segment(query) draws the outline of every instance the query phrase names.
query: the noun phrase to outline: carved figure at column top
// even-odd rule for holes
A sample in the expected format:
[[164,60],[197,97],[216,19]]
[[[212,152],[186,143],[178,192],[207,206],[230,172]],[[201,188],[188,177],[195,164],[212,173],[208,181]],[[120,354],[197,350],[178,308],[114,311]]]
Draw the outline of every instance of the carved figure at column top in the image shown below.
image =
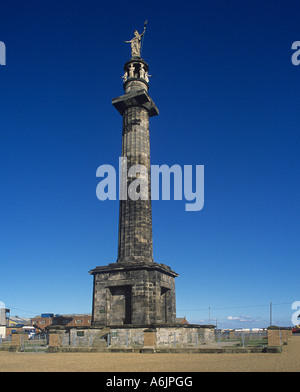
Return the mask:
[[145,78],[145,72],[146,72],[142,64],[140,67],[140,78],[146,79]]
[[130,64],[129,69],[129,77],[134,77],[134,72],[135,68],[133,64]]
[[124,84],[126,82],[128,77],[128,73],[126,71],[123,76],[122,76]]
[[152,75],[148,75],[148,70],[145,74],[145,78],[146,82],[149,82],[149,77],[152,77]]
[[134,32],[134,37],[129,41],[123,41],[126,43],[130,43],[131,45],[131,53],[132,57],[142,57],[140,56],[141,44],[141,39],[142,37],[145,33],[146,28],[144,25],[144,30],[140,35],[136,29]]

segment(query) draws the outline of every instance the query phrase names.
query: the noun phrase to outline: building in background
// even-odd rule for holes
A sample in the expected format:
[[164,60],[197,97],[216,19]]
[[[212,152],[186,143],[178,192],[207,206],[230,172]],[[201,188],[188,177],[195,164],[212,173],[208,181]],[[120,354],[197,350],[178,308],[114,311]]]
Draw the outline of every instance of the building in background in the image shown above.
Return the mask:
[[18,332],[23,330],[21,329],[25,326],[30,326],[30,318],[20,317],[16,315],[14,316],[7,315],[9,316],[6,316],[6,337],[8,337],[10,336],[12,332]]
[[16,316],[6,316],[10,309],[6,309],[5,317],[3,316],[4,312],[1,313],[2,317],[1,316],[0,335],[3,338],[8,337],[14,332],[19,332],[24,331],[24,327],[35,328],[35,333],[38,334],[47,332],[49,325],[60,325],[69,327],[76,326],[89,327],[91,323],[92,314],[70,314],[60,315],[52,313],[46,313],[36,316],[32,318],[27,318]]
[[6,314],[10,312],[10,310],[6,308],[0,308],[0,338],[5,338],[6,336],[7,331],[6,330]]
[[189,325],[189,323],[186,319],[186,317],[182,317],[184,318],[176,318],[176,323],[184,325]]
[[31,319],[31,325],[35,327],[37,333],[46,331],[48,326],[51,325],[73,326],[90,326],[91,322],[92,314],[69,314],[61,315],[50,313],[45,313],[35,317]]

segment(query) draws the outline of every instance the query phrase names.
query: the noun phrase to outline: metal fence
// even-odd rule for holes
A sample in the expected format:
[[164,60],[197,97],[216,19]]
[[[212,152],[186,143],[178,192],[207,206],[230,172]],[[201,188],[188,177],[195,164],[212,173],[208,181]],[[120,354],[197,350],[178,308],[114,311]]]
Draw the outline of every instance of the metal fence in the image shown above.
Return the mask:
[[[45,352],[48,347],[48,338],[46,335],[42,336],[43,335],[37,335],[30,339],[28,339],[26,335],[22,335],[20,339],[20,350],[24,352]],[[0,335],[0,348],[9,348],[12,344],[12,337],[10,334],[8,337],[4,338],[3,339]]]
[[214,345],[221,347],[263,347],[267,346],[268,340],[267,331],[265,330],[260,331],[256,332],[248,331],[227,331],[215,330],[215,340]]
[[25,352],[45,352],[48,347],[48,341],[47,337],[39,335],[37,335],[32,338],[33,339],[27,340],[23,340],[25,341],[21,342],[21,350]]
[[11,344],[11,335],[5,338],[2,337],[2,335],[0,335],[0,347],[10,346]]

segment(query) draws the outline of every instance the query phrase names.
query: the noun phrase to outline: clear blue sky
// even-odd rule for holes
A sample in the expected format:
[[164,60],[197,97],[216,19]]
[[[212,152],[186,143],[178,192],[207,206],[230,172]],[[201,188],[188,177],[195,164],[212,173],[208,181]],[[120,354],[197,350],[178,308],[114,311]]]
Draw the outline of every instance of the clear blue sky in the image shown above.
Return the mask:
[[299,284],[300,163],[299,110],[300,68],[291,64],[292,42],[300,40],[299,1],[202,0],[188,1],[112,1],[2,0],[0,19],[0,40],[6,43],[8,65],[0,67],[1,90],[0,143],[1,190],[0,197],[0,300],[11,308],[11,313],[29,317],[39,313],[90,313],[92,298],[92,277],[87,272],[96,266],[115,262],[117,257],[118,201],[100,202],[96,197],[96,168],[103,163],[117,166],[121,150],[122,119],[111,104],[111,99],[123,94],[122,85],[123,64],[130,58],[130,47],[122,41],[132,39],[134,29],[142,31],[144,20],[149,19],[142,56],[150,65],[151,83],[149,92],[161,113],[150,122],[152,164],[205,165],[205,206],[200,212],[185,212],[184,201],[153,201],[154,261],[170,265],[180,276],[177,280],[177,316],[187,316],[189,321],[207,323],[211,306],[211,322],[216,318],[220,327],[255,327],[268,325],[270,300],[273,304],[273,324],[291,325],[291,303],[300,299]]

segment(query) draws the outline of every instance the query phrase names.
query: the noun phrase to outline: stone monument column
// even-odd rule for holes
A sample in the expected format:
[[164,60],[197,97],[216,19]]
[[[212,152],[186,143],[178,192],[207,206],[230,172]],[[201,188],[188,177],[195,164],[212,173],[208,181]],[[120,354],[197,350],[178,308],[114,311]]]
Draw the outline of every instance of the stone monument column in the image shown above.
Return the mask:
[[[123,77],[125,95],[115,99],[111,102],[123,117],[122,146],[122,157],[126,159],[126,167],[124,171],[125,187],[125,195],[126,200],[120,200],[119,227],[118,250],[118,262],[134,261],[153,262],[152,227],[150,163],[149,117],[158,115],[158,110],[148,93],[148,82],[146,81],[148,70],[148,64],[140,58],[133,58],[124,65],[125,75],[132,75],[128,77]],[[146,195],[140,195],[139,199],[132,201],[127,191],[130,185],[139,176],[127,178],[127,170],[134,165],[142,165],[147,171],[147,177],[146,182],[148,191]],[[142,200],[142,198],[147,198],[147,200]]]
[[[130,41],[132,58],[124,64],[123,87],[125,94],[112,100],[112,104],[123,117],[122,140],[122,160],[126,162],[121,168],[122,175],[119,217],[118,254],[117,262],[102,266],[98,266],[89,272],[94,276],[93,293],[93,303],[92,324],[96,326],[120,326],[124,325],[143,326],[174,323],[176,318],[175,279],[178,275],[171,268],[164,264],[159,264],[153,261],[152,225],[150,166],[149,118],[159,114],[158,110],[148,93],[149,84],[148,65],[140,56],[140,43],[145,30],[140,36],[136,30],[134,38]],[[137,186],[134,199],[130,193],[130,187],[139,182],[148,186]],[[132,176],[128,176],[129,171],[134,167],[138,168]]]

